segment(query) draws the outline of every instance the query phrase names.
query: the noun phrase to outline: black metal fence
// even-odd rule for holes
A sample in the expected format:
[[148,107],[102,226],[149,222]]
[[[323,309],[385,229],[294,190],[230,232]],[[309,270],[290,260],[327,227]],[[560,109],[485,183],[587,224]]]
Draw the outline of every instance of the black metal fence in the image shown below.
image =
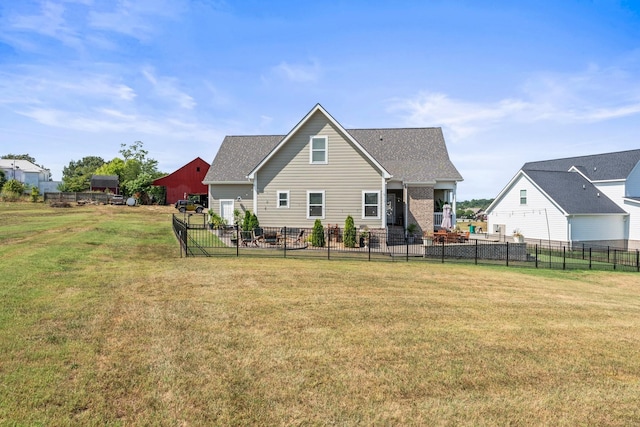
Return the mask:
[[246,256],[341,259],[391,261],[411,261],[486,264],[552,269],[611,270],[640,272],[640,252],[607,247],[561,244],[541,244],[513,243],[480,238],[475,239],[473,234],[470,238],[454,242],[438,242],[418,237],[407,237],[403,230],[397,229],[357,231],[355,238],[345,242],[344,229],[325,228],[322,235],[323,245],[314,246],[312,239],[312,229],[291,227],[261,227],[250,232],[231,226],[214,230],[207,224],[205,215],[183,215],[173,214],[173,230],[180,244],[181,256],[189,257],[196,256]]

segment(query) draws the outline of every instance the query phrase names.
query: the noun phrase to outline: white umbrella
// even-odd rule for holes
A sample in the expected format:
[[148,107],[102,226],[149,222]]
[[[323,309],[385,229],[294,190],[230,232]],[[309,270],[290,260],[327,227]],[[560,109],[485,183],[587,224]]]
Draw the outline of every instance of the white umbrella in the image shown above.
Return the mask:
[[447,202],[443,207],[443,217],[441,225],[441,228],[447,229],[451,229],[452,228],[451,215],[451,207]]

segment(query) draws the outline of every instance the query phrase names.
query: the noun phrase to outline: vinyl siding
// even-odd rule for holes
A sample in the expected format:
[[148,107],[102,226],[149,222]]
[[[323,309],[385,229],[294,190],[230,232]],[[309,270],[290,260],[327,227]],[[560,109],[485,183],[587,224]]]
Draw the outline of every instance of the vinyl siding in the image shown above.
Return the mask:
[[[568,225],[565,215],[542,193],[526,177],[521,175],[504,194],[502,198],[488,216],[488,232],[492,233],[495,224],[504,225],[505,235],[511,235],[515,229],[519,229],[526,239],[535,239],[568,241]],[[520,190],[527,190],[527,201],[525,205],[520,205]]]
[[636,241],[640,241],[640,202],[631,202],[627,201],[624,206],[624,209],[630,214],[628,227],[629,229],[629,240]]
[[640,197],[640,164],[636,165],[628,177],[626,181],[625,196],[630,197]]
[[[256,174],[257,190],[257,214],[261,224],[276,226],[312,227],[315,219],[307,219],[307,191],[325,191],[325,216],[321,223],[343,225],[347,215],[353,216],[356,226],[380,227],[383,220],[383,200],[384,196],[383,181],[380,171],[365,157],[320,113],[316,112],[298,131]],[[362,220],[362,190],[380,191],[380,219]],[[328,136],[328,164],[310,164],[310,136]],[[289,208],[277,208],[277,191],[289,191]]]
[[[220,200],[234,200],[234,209],[239,209],[243,211],[249,210],[253,211],[253,188],[252,184],[209,184],[209,207],[213,209],[216,213],[220,214]],[[236,200],[241,196],[241,201]]]
[[624,209],[623,199],[625,191],[625,186],[624,182],[618,182],[594,183],[594,185],[600,192],[604,194],[608,197],[615,203],[619,206]]
[[576,216],[569,218],[571,233],[571,240],[576,241],[583,241],[624,240],[626,237],[626,222],[622,215],[590,215],[588,216]]

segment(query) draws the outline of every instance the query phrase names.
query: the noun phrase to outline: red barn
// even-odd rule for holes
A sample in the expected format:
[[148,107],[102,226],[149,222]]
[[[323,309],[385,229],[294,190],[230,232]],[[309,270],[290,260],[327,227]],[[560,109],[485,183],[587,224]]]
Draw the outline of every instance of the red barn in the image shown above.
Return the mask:
[[209,169],[210,164],[198,157],[187,164],[169,175],[157,179],[153,181],[153,185],[158,186],[164,186],[166,189],[166,204],[173,204],[178,200],[190,198],[197,199],[202,204],[206,206],[207,200],[208,188],[202,182]]

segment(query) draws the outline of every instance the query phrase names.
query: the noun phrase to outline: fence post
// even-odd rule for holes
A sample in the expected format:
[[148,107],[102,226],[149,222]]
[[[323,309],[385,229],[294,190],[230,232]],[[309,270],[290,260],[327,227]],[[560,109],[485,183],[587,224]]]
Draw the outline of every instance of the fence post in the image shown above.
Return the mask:
[[237,224],[235,224],[234,229],[235,229],[236,237],[236,256],[239,257],[239,244],[241,237],[239,233],[239,225]]
[[613,259],[613,267],[614,271],[616,269],[617,255],[617,249],[614,248]]
[[478,263],[478,241],[476,238],[475,243],[475,265],[479,264]]
[[325,239],[327,243],[327,259],[330,260],[330,239],[331,233],[327,230],[325,233],[326,238]]
[[509,242],[507,241],[505,241],[506,245],[506,265],[508,268],[509,264]]
[[563,249],[563,270],[566,270],[566,246],[563,245],[562,247]]
[[591,271],[592,267],[592,247],[590,247],[589,250],[589,268]]
[[408,238],[405,238],[406,246],[406,262],[410,261],[409,260],[409,243]]
[[444,238],[441,243],[442,243],[441,260],[442,263],[444,263],[445,257],[445,243]]
[[640,252],[637,248],[636,250],[636,264],[637,272],[640,272]]
[[535,267],[538,268],[538,244],[536,244],[535,247]]
[[287,246],[287,228],[286,226],[283,228],[284,232],[284,238],[283,253],[283,257],[286,258]]
[[371,261],[371,231],[370,231],[366,233],[368,233],[367,242],[368,240],[368,260]]

